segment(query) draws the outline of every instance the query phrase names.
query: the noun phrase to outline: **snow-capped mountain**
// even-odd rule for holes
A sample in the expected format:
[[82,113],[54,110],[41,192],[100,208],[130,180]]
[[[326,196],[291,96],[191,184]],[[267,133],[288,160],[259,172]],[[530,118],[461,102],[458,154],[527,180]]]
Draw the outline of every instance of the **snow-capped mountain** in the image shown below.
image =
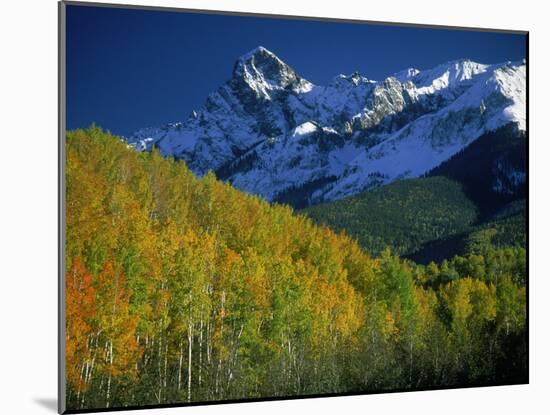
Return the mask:
[[526,66],[524,61],[487,65],[465,60],[446,63],[429,70],[409,68],[380,81],[371,80],[357,73],[337,76],[326,86],[315,85],[303,78],[273,53],[260,46],[237,60],[231,79],[208,97],[203,108],[192,112],[186,121],[137,131],[127,141],[138,150],[150,150],[154,145],[165,155],[183,159],[196,174],[202,175],[211,170],[241,190],[264,196],[268,200],[284,200],[289,193],[300,191],[310,204],[338,199],[402,178],[418,177],[442,163],[484,134],[511,123],[521,132],[526,128]]

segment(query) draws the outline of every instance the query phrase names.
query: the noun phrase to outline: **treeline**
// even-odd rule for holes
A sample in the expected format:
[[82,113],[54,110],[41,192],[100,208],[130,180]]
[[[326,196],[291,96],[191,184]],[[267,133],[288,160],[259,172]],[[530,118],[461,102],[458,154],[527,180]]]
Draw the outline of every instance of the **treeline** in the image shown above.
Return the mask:
[[284,205],[274,205],[238,191],[209,175],[197,179],[182,162],[162,158],[157,152],[137,153],[117,138],[95,127],[67,133],[66,328],[67,407],[73,409],[378,390],[521,382],[526,380],[525,311],[525,251],[521,248],[496,249],[483,239],[472,244],[471,254],[437,265],[420,266],[385,252],[378,258],[369,257],[351,238],[322,227]]

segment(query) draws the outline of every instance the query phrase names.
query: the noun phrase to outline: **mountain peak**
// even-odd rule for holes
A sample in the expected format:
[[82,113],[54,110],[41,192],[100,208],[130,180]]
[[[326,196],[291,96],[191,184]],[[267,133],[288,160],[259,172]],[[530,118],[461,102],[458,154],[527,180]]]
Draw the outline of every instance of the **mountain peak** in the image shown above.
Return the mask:
[[491,65],[482,64],[468,59],[457,59],[439,65],[431,69],[421,71],[412,79],[414,83],[422,92],[430,91],[432,92],[443,89],[451,89],[465,81],[471,81],[478,76],[490,70]]
[[247,61],[254,57],[262,56],[266,57],[270,57],[274,59],[280,60],[275,54],[266,48],[260,45],[246,53],[239,58],[239,61]]
[[465,73],[470,75],[485,71],[489,65],[483,64],[472,60],[467,58],[458,59],[446,62],[435,67],[433,70],[452,70],[450,71]]
[[272,52],[262,46],[259,46],[243,55],[237,61],[233,70],[233,78],[244,80],[247,84],[255,89],[260,86],[262,90],[283,89],[299,80],[299,78],[295,71]]
[[421,72],[419,69],[411,67],[408,68],[393,74],[393,77],[397,79],[399,82],[403,83],[412,79],[416,76]]
[[363,76],[357,71],[356,71],[348,75],[340,74],[334,77],[331,82],[331,85],[341,85],[346,86],[350,84],[357,86],[360,84],[367,84],[374,83],[374,81],[369,80],[367,77]]

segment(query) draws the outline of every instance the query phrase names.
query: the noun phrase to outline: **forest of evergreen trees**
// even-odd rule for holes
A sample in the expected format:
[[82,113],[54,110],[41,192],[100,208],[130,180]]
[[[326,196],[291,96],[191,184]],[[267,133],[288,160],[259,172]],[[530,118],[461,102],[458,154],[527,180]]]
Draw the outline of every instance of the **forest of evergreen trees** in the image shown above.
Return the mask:
[[471,241],[467,254],[437,264],[419,265],[386,251],[373,258],[351,238],[319,225],[285,205],[273,205],[218,181],[212,173],[197,179],[183,162],[163,158],[158,152],[138,153],[116,138],[96,127],[68,132],[66,144],[66,317],[67,409],[100,408],[236,399],[250,399],[299,395],[515,383],[527,381],[526,314],[526,250],[521,247],[494,247],[488,234]]

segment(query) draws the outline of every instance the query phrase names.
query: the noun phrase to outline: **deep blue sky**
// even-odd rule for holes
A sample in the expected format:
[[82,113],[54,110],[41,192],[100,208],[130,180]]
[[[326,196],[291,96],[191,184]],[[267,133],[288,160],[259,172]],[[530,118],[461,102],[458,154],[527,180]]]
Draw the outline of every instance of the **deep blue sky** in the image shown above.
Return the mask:
[[129,135],[138,128],[185,120],[192,109],[200,107],[208,94],[230,78],[234,63],[238,57],[259,45],[266,47],[295,69],[301,76],[317,84],[326,84],[337,74],[357,71],[371,79],[381,79],[407,67],[426,69],[450,60],[465,58],[484,63],[492,63],[525,58],[525,39],[523,35],[421,28],[278,19],[79,6],[67,6],[67,129],[85,127],[94,122],[116,134]]

